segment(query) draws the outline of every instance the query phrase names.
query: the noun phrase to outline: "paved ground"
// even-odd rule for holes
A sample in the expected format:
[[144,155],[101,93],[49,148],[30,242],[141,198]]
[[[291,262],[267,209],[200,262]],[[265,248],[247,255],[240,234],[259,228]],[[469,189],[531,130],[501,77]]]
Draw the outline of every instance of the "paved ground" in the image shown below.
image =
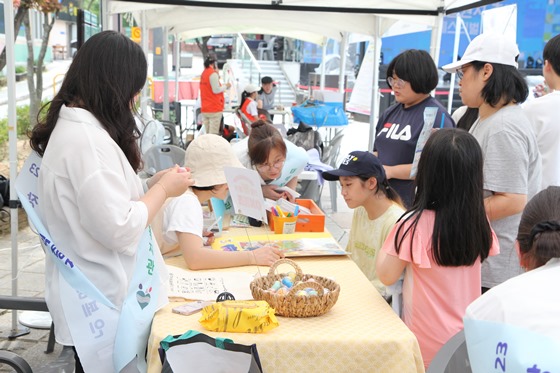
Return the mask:
[[[0,350],[7,350],[17,353],[27,360],[34,372],[71,372],[73,362],[71,350],[63,349],[56,343],[54,353],[45,354],[49,333],[49,329],[29,329],[29,333],[15,338],[10,338],[25,328],[16,321],[36,315],[29,312],[5,310],[0,309]],[[17,296],[41,297],[44,295],[44,254],[39,245],[38,237],[26,226],[17,233],[17,272],[14,276],[17,280]],[[330,195],[330,187],[324,186],[321,201],[323,209],[327,216],[327,228],[344,248],[348,239],[348,232],[350,227],[352,212],[347,208],[337,189],[337,213],[332,211]],[[12,269],[12,238],[9,231],[0,236],[0,296],[7,296],[14,295]],[[341,146],[341,156],[352,150],[367,149],[367,123],[354,122],[344,129],[345,136]],[[51,98],[53,89],[51,84],[60,85],[61,76],[71,61],[57,61],[49,66],[44,76],[45,86],[45,98]],[[27,85],[24,81],[16,84],[16,93],[19,99],[17,104],[26,104]],[[3,87],[0,91],[0,118],[7,116],[7,89]],[[10,368],[0,365],[0,372],[11,372]],[[327,136],[326,130],[322,132],[323,136]]]

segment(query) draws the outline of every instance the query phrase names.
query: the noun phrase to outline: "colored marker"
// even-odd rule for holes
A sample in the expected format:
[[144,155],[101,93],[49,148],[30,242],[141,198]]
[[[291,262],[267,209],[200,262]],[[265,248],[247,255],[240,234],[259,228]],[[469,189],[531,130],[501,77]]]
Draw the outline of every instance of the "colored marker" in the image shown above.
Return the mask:
[[298,216],[299,212],[299,207],[300,206],[296,205],[294,211],[294,216]]
[[277,205],[276,208],[280,217],[284,217],[286,216],[280,207],[280,206]]

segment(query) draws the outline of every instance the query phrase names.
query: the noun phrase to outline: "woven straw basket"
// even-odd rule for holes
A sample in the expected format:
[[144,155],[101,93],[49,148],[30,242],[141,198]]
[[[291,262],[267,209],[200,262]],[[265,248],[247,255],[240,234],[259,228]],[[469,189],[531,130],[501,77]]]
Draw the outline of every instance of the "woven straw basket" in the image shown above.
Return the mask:
[[[340,291],[340,286],[334,281],[327,278],[313,275],[303,274],[300,267],[293,261],[288,259],[280,259],[271,266],[268,275],[257,278],[251,282],[250,287],[253,296],[255,300],[265,300],[269,305],[275,309],[275,314],[280,316],[291,317],[311,317],[321,315],[325,313],[331,309],[337,301]],[[275,273],[278,266],[284,263],[289,264],[295,269],[296,275],[294,285],[286,295],[279,295],[269,290],[276,280],[281,281],[283,277],[287,276],[287,273]],[[297,296],[296,293],[305,288],[313,288],[318,292],[318,296]],[[327,293],[323,292],[323,288],[329,289]],[[314,279],[314,282],[308,282],[309,279]],[[296,285],[298,281],[303,281]]]

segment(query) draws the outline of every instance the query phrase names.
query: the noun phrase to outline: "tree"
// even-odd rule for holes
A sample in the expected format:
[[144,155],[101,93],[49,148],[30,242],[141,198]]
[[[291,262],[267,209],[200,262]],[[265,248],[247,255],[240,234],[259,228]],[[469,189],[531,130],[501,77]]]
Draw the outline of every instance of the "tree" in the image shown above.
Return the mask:
[[205,37],[195,39],[197,44],[197,45],[202,53],[203,59],[205,61],[209,54],[207,43],[211,36],[203,36]]
[[[19,0],[13,0],[14,7],[18,7],[15,15],[14,16],[14,31],[15,29],[14,38],[14,42],[17,37],[25,15],[27,11],[25,7],[22,7]],[[6,64],[6,50],[4,46],[0,55],[0,70],[3,70]]]
[[[28,51],[27,64],[27,80],[30,104],[29,111],[31,126],[35,125],[42,100],[43,86],[42,72],[45,56],[47,51],[49,36],[61,6],[57,0],[22,0],[20,6],[26,9],[23,21],[24,25]],[[41,47],[35,63],[34,52],[34,46],[29,17],[29,12],[31,8],[40,11],[43,15],[43,33],[41,41]]]

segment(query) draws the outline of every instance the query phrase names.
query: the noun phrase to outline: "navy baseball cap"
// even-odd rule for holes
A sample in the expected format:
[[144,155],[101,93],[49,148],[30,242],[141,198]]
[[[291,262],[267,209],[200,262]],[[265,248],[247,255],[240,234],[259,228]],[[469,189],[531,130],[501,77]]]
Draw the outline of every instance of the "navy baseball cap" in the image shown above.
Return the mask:
[[380,179],[380,182],[386,180],[386,175],[383,166],[377,157],[370,152],[364,151],[353,151],[346,156],[341,163],[338,169],[323,172],[322,176],[325,180],[332,181],[339,180],[340,176],[375,177]]

